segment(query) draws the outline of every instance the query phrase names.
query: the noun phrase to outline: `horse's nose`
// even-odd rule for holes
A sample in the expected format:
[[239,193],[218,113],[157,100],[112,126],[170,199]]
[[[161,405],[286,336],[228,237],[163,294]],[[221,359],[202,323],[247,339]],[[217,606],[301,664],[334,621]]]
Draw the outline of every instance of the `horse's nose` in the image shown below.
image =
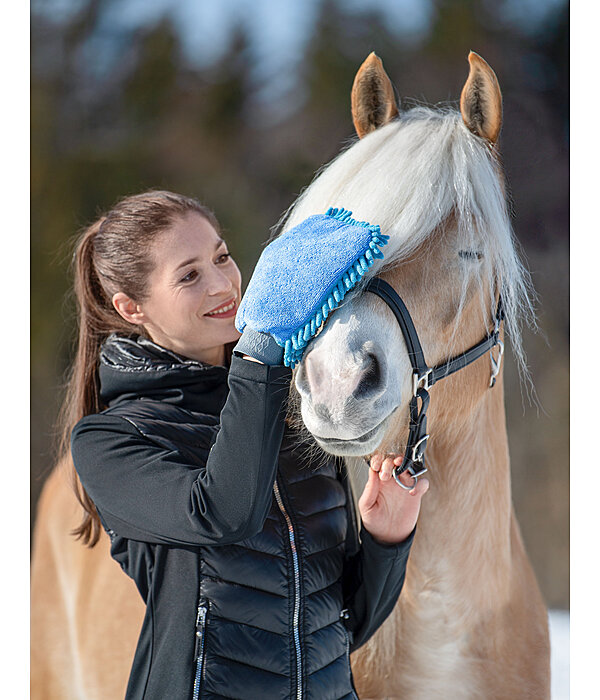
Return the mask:
[[296,384],[301,394],[310,395],[313,406],[321,405],[331,407],[352,397],[357,400],[371,399],[384,391],[381,363],[377,356],[371,349],[361,348],[360,350],[344,357],[332,357],[330,353],[320,349],[308,353],[298,372]]

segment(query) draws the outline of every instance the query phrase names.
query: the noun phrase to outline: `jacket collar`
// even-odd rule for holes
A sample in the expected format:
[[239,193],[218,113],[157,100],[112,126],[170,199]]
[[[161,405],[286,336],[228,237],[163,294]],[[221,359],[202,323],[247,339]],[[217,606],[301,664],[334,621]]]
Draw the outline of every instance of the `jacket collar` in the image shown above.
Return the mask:
[[228,370],[224,367],[210,365],[186,358],[141,336],[126,337],[113,334],[103,343],[100,353],[99,375],[101,401],[109,407],[126,400],[150,399],[168,402],[189,410],[218,415],[223,407],[228,392],[227,381]]

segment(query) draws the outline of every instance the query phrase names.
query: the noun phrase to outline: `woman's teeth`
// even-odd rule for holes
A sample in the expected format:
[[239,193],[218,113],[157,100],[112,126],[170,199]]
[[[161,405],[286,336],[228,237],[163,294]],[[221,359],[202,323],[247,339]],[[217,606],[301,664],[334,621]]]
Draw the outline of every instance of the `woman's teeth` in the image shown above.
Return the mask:
[[209,312],[208,311],[205,315],[209,316],[222,314],[227,312],[234,308],[236,301],[235,303],[235,300],[229,304],[216,310]]

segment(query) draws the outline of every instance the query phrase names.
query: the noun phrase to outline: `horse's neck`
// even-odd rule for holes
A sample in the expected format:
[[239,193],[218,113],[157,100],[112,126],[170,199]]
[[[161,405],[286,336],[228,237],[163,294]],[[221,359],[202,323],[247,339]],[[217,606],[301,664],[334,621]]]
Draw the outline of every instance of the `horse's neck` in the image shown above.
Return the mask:
[[488,609],[495,606],[509,595],[511,568],[510,526],[512,513],[510,489],[510,471],[501,380],[493,390],[487,390],[467,418],[458,423],[448,413],[432,415],[429,427],[432,436],[427,451],[430,491],[424,498],[418,526],[418,534],[411,555],[411,588],[430,587],[460,604],[465,600],[465,609]]

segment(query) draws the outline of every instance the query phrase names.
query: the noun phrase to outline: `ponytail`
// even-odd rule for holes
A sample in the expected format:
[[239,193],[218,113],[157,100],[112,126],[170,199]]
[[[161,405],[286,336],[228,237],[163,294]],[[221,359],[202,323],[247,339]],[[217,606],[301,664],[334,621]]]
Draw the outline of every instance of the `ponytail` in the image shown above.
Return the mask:
[[[100,347],[109,334],[118,330],[131,333],[133,329],[117,314],[102,287],[94,266],[94,240],[104,221],[104,217],[84,230],[77,243],[73,259],[74,275],[74,287],[78,310],[78,334],[76,356],[71,369],[65,398],[60,415],[61,430],[59,448],[60,455],[70,455],[70,437],[72,429],[81,417],[98,412],[103,408],[100,402],[97,370]],[[101,530],[101,523],[94,504],[82,485],[73,464],[72,459],[68,459],[70,482],[77,499],[84,511],[82,522],[71,532],[75,537],[91,547],[98,542]]]

